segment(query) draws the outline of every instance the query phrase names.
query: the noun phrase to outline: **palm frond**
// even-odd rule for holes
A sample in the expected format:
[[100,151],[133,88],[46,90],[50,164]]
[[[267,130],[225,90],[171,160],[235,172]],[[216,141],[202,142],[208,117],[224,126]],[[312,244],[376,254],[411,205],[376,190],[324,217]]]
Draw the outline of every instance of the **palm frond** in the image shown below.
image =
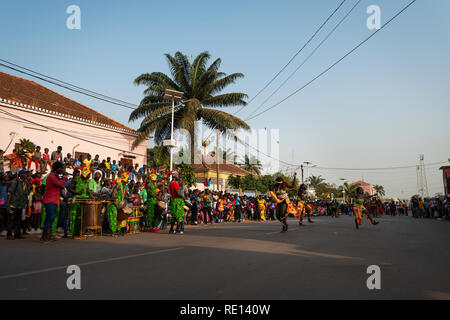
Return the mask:
[[192,63],[191,74],[191,85],[194,89],[197,80],[202,73],[206,70],[206,64],[210,58],[210,54],[206,51],[202,53],[201,53],[196,57]]
[[217,72],[220,67],[221,63],[221,59],[219,58],[217,58],[210,66],[208,69],[210,71],[215,71]]
[[234,73],[221,78],[218,74],[219,78],[219,79],[215,81],[212,85],[209,93],[210,95],[214,95],[216,93],[220,92],[226,87],[231,84],[235,83],[236,80],[245,76],[241,73]]
[[142,104],[130,114],[129,121],[134,121],[138,119],[143,117],[147,117],[150,114],[166,106],[167,106],[167,102],[153,102],[155,103]]
[[247,123],[240,119],[232,115],[222,111],[214,109],[205,108],[201,108],[198,112],[200,116],[198,118],[202,119],[206,126],[212,129],[218,129],[222,133],[226,133],[227,129],[235,130],[242,129],[249,130],[250,128]]
[[242,105],[244,106],[248,104],[242,99],[249,97],[245,94],[241,93],[227,93],[225,94],[219,95],[208,98],[204,100],[203,99],[203,104],[208,106],[215,107],[220,107],[237,106]]

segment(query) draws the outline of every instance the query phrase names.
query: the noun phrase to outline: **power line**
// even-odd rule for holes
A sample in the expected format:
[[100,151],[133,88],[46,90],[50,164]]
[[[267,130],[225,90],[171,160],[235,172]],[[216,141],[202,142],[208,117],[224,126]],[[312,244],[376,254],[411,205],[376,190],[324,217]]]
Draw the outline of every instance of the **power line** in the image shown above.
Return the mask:
[[[334,15],[347,0],[343,0],[338,6],[321,25],[314,33],[309,39],[294,55],[288,62],[271,80],[261,89],[259,91],[249,102],[249,104],[257,97],[275,80],[292,62],[303,50],[315,37],[320,31]],[[235,113],[235,114],[239,113],[245,106],[244,106]]]
[[[75,139],[103,147],[122,152],[126,152],[125,150],[120,149],[110,146],[99,143],[77,136],[58,130],[41,124],[34,121],[32,121],[11,113],[4,110],[0,110],[0,113],[2,113],[15,118],[44,128],[48,130],[56,132],[63,135],[68,136]],[[127,151],[127,153],[139,156],[143,156],[145,157],[146,155],[133,152],[129,152]]]
[[368,37],[361,42],[355,47],[338,60],[315,77],[307,83],[289,95],[285,98],[273,105],[251,117],[245,120],[247,121],[251,120],[263,114],[276,107],[307,87],[336,66],[338,64],[350,55],[369,40],[380,31],[383,29],[407,9],[414,3],[418,0],[413,0],[395,15],[388,21],[384,24],[379,29],[374,32]]
[[[56,79],[54,80],[48,80],[53,78],[49,77],[33,71],[30,71],[43,76],[36,75],[5,64],[0,62],[0,66],[16,71],[52,84],[66,89],[75,92],[97,99],[106,102],[119,106],[133,110],[137,107],[136,105],[126,102],[114,102],[120,100],[96,93],[92,91],[78,87]],[[25,68],[18,66],[25,70],[30,70]],[[128,106],[130,105],[134,105],[135,107]],[[0,61],[4,61],[2,58]],[[46,77],[50,79],[47,79],[43,77]]]
[[359,4],[362,0],[358,0],[355,4],[350,10],[338,23],[327,35],[311,53],[289,76],[268,98],[261,103],[259,107],[252,112],[248,117],[248,118],[252,116],[253,115],[264,106],[267,101],[271,98],[294,76],[297,72],[315,53],[328,39],[336,30],[347,18]]

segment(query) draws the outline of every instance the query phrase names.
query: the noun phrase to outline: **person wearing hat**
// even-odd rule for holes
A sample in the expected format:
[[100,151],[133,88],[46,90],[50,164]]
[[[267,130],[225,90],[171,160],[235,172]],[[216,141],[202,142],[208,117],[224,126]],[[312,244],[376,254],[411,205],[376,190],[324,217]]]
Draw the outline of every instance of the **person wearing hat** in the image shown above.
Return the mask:
[[310,207],[307,203],[307,192],[308,188],[307,185],[303,184],[299,188],[298,192],[298,196],[297,209],[300,215],[299,225],[303,227],[303,219],[306,215],[309,223],[314,223],[311,219],[311,211],[312,211]]
[[148,180],[146,188],[147,190],[147,196],[148,198],[146,204],[147,231],[148,232],[157,232],[161,231],[157,228],[157,222],[158,224],[157,217],[155,216],[156,194],[156,188],[155,184],[157,180],[157,178],[155,174],[151,174],[149,177],[149,182]]
[[[18,173],[18,179],[12,182],[12,183],[8,189],[7,204],[6,208],[7,214],[7,240],[24,239],[24,237],[20,234],[22,214],[23,209],[27,209],[29,195],[32,189],[31,184],[27,180],[28,174],[29,172],[25,170],[20,170]],[[14,231],[14,238],[13,235],[13,229]]]
[[[87,166],[82,169],[80,176],[74,177],[70,186],[69,187],[69,191],[71,192],[73,199],[84,198],[89,198],[88,191],[88,184],[91,173],[90,169]],[[81,235],[81,204],[76,202],[70,203],[70,217],[69,228],[73,238],[75,238]]]
[[294,174],[293,184],[289,184],[288,182],[284,181],[282,177],[277,177],[273,188],[270,194],[274,200],[277,204],[276,209],[276,215],[277,219],[281,222],[282,226],[282,233],[288,230],[287,218],[289,214],[287,209],[290,204],[289,197],[287,191],[288,188],[294,188],[296,184],[296,172]]
[[118,221],[118,210],[125,208],[125,202],[124,200],[126,195],[127,189],[127,184],[129,177],[128,172],[124,172],[116,181],[111,197],[116,203],[111,203],[107,205],[107,215],[110,228],[113,236],[117,236],[119,233],[120,228],[121,230],[121,225]]
[[60,195],[61,189],[63,189],[67,179],[64,175],[64,164],[59,161],[53,163],[52,172],[48,176],[46,180],[46,191],[44,195],[43,202],[45,209],[46,214],[45,218],[44,227],[42,235],[41,241],[48,242],[54,240],[50,234],[51,229],[57,214],[60,203]]

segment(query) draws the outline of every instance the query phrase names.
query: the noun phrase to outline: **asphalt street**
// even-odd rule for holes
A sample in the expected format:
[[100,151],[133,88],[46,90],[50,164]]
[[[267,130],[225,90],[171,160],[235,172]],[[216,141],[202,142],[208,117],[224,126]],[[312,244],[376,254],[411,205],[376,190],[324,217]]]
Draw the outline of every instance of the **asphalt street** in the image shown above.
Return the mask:
[[[185,235],[172,235],[165,231],[161,233],[144,233],[117,238],[107,237],[84,240],[63,239],[47,244],[39,243],[39,235],[33,235],[24,240],[7,241],[4,236],[0,238],[0,299],[210,299],[303,299],[450,299],[450,221],[419,220],[408,217],[381,217],[379,225],[373,226],[364,220],[361,230],[355,230],[352,217],[343,216],[338,218],[322,217],[314,218],[315,223],[299,227],[296,220],[289,220],[289,232],[280,235],[281,226],[277,221],[230,223],[186,227]],[[81,271],[81,290],[68,290],[66,283],[68,278],[67,269],[68,265],[78,265]],[[372,265],[380,266],[381,290],[368,290],[366,282],[369,276],[367,268]]]

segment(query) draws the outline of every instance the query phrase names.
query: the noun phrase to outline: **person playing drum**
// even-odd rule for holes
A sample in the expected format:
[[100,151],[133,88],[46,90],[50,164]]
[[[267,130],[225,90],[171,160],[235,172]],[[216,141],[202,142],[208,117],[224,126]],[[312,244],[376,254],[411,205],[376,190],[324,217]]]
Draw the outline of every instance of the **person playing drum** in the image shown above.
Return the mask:
[[149,180],[147,183],[147,188],[146,186],[148,199],[146,205],[147,230],[147,232],[160,232],[160,231],[157,227],[158,222],[157,219],[158,218],[155,214],[155,206],[157,202],[156,197],[156,186],[155,184],[157,180],[156,174],[152,174],[149,176]]
[[89,198],[88,189],[88,183],[91,173],[89,167],[83,167],[82,171],[80,176],[75,176],[70,185],[69,188],[73,198],[75,201],[70,204],[70,214],[69,229],[73,237],[75,238],[81,235],[81,203],[77,202],[76,203],[76,199],[85,198]]
[[111,197],[115,202],[107,205],[107,214],[110,228],[113,236],[117,236],[119,233],[120,228],[121,230],[121,225],[118,221],[118,210],[125,208],[125,201],[124,201],[126,194],[127,183],[130,175],[126,172],[121,175],[121,177],[117,179]]

